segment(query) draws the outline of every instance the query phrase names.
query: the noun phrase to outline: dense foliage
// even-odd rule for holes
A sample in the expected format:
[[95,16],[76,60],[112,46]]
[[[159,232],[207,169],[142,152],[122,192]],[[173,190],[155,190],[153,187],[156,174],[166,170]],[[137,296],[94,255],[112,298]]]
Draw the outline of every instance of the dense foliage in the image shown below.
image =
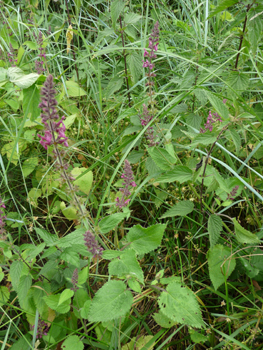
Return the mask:
[[263,88],[262,25],[263,6],[259,0],[220,0],[216,2],[193,0],[170,2],[83,0],[8,0],[0,2],[0,232],[0,349],[22,350],[145,349],[261,349],[263,345],[262,324],[263,306],[263,256],[261,248],[263,213],[263,190],[262,159],[263,114],[261,93]]

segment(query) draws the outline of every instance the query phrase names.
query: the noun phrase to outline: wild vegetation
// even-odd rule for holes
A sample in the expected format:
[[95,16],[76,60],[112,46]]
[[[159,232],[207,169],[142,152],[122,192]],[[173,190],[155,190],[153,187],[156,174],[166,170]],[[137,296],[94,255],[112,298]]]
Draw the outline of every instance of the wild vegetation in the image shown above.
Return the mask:
[[263,6],[259,0],[221,0],[213,2],[196,0],[158,1],[89,0],[6,0],[0,2],[0,235],[0,348],[15,350],[65,350],[102,349],[106,350],[189,349],[263,349],[263,259],[261,247],[263,214],[262,138],[263,134],[262,92],[263,88],[262,22]]

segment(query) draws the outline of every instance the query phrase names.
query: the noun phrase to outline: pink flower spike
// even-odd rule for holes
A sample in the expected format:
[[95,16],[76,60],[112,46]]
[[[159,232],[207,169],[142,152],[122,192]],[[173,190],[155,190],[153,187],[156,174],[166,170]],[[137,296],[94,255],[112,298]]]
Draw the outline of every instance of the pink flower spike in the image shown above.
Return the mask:
[[144,51],[144,57],[147,57],[149,55],[147,51],[146,50],[145,48]]
[[156,52],[158,49],[158,44],[160,43],[156,43],[153,48]]

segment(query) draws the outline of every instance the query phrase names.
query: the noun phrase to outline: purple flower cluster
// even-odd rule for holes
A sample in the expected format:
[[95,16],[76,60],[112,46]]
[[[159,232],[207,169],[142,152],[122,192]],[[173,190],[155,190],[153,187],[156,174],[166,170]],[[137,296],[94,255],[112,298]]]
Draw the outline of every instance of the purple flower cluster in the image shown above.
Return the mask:
[[74,292],[78,290],[80,288],[77,286],[78,278],[78,268],[76,268],[73,273],[72,277],[71,282],[73,285],[74,286],[70,289],[73,290]]
[[[218,113],[213,113],[213,115],[211,111],[209,111],[209,116],[208,114],[207,120],[205,124],[205,129],[201,128],[200,129],[200,133],[205,133],[207,128],[210,132],[212,132],[213,128],[213,123],[218,122],[216,121],[221,122],[223,121],[221,117],[220,117]],[[227,100],[225,99],[224,98],[223,103],[226,103]]]
[[2,208],[6,208],[5,204],[3,203],[1,197],[0,199],[0,236],[1,236],[5,233],[5,229],[4,228],[5,224],[4,219],[5,221],[6,217],[7,216],[3,215],[4,213],[1,209]]
[[[47,333],[49,329],[49,328],[48,324],[43,321],[44,320],[39,320],[37,328],[37,334],[36,338],[39,339],[43,337],[43,335],[47,335]],[[34,329],[34,326],[33,327]]]
[[44,65],[44,59],[46,59],[45,49],[43,47],[43,35],[40,31],[38,37],[36,36],[38,35],[33,34],[35,38],[39,48],[39,52],[38,56],[40,59],[40,61],[38,60],[35,61],[35,68],[38,74],[41,74],[45,72]]
[[235,200],[234,199],[234,198],[237,194],[237,193],[239,186],[238,185],[233,188],[233,189],[228,195],[227,199]]
[[[153,60],[157,57],[155,52],[157,52],[159,43],[159,24],[160,23],[156,22],[153,29],[149,39],[149,49],[152,50],[148,52],[145,48],[144,51],[144,57],[147,58],[143,63],[143,67],[148,69],[146,76],[149,78],[146,84],[149,88],[148,94],[150,98],[149,105],[151,106],[150,111],[145,103],[143,105],[143,113],[140,120],[142,125],[146,127],[153,118],[154,110],[154,105],[155,103],[153,99],[154,92],[152,88],[155,82],[151,79],[157,75],[153,72],[154,66]],[[149,142],[149,146],[151,147],[156,145],[153,127],[149,127],[146,132],[146,137]]]
[[[65,135],[66,128],[63,122],[65,118],[64,115],[60,120],[56,107],[58,103],[55,98],[55,94],[56,92],[54,88],[53,77],[54,76],[50,75],[47,77],[41,92],[42,97],[39,106],[42,110],[41,116],[43,124],[44,124],[45,128],[44,132],[44,136],[38,134],[37,136],[41,139],[40,143],[46,150],[48,146],[53,145],[62,144],[66,147],[68,147],[67,139],[68,139]],[[56,132],[57,136],[54,136]]]
[[103,248],[99,246],[99,245],[95,238],[94,234],[92,234],[89,230],[85,232],[84,237],[85,245],[90,253],[92,254],[93,258],[97,257],[101,257],[102,256]]
[[12,62],[12,67],[16,67],[16,64],[15,64],[17,61],[18,60],[14,58],[15,56],[15,52],[13,47],[11,43],[9,45],[9,51],[7,55],[8,55],[8,59],[11,64]]
[[135,183],[132,169],[130,164],[128,160],[125,160],[124,165],[124,170],[122,175],[121,176],[122,179],[124,179],[123,186],[123,188],[120,188],[120,192],[123,192],[121,200],[118,196],[116,199],[116,206],[120,208],[120,209],[127,206],[130,200],[130,199],[127,198],[131,195],[131,192],[129,190],[129,186],[136,187],[136,183]]

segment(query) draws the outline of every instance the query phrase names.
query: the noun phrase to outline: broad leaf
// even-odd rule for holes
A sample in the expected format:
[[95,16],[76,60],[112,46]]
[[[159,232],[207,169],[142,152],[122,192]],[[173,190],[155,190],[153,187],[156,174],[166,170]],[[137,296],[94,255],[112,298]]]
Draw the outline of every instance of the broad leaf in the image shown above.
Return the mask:
[[43,229],[39,228],[35,228],[36,233],[39,235],[46,244],[47,246],[51,246],[52,245],[56,242],[58,241],[58,239],[56,235],[49,232]]
[[222,12],[223,11],[229,7],[234,5],[235,4],[239,2],[239,0],[221,0],[218,5],[214,10],[214,12],[213,10],[208,18],[210,18],[217,14],[218,13]]
[[43,299],[48,306],[49,307],[53,310],[57,311],[59,313],[63,314],[67,313],[70,309],[71,299],[68,299],[59,305],[59,302],[61,294],[55,294],[57,295],[52,295],[43,297]]
[[238,242],[242,243],[253,244],[259,244],[260,242],[259,238],[254,234],[242,227],[234,217],[233,220],[232,218],[234,224],[236,237],[238,241]]
[[23,100],[22,105],[23,111],[25,114],[28,109],[28,115],[31,121],[35,121],[40,115],[41,111],[39,107],[38,106],[40,102],[40,94],[39,90],[36,85],[36,84],[33,85],[23,90]]
[[193,174],[191,169],[185,166],[179,165],[177,166],[175,166],[173,170],[167,172],[156,179],[156,182],[163,183],[170,183],[176,181],[180,182],[181,183],[188,182],[186,181],[191,180]]
[[220,285],[221,286],[230,275],[233,271],[236,265],[236,262],[234,258],[227,259],[231,254],[231,249],[222,245],[217,244],[212,248],[210,248],[207,254],[208,263],[209,271],[209,275],[215,289],[216,291]]
[[213,247],[217,242],[220,236],[220,232],[222,231],[222,227],[223,223],[221,218],[218,216],[214,214],[211,214],[208,220],[208,230],[210,242],[211,247]]
[[132,277],[136,277],[142,284],[144,282],[144,278],[142,269],[139,264],[137,260],[135,255],[135,251],[131,249],[127,250],[125,250],[123,254],[118,258],[111,261],[108,268],[109,268],[109,274],[117,276],[121,278],[122,277],[127,277],[128,275]]
[[8,288],[4,286],[0,286],[0,307],[2,307],[8,300],[10,296],[10,293]]
[[212,144],[216,141],[216,135],[210,132],[205,132],[207,133],[201,133],[199,134],[195,137],[194,138],[190,146],[192,148],[190,149],[196,148],[197,145],[201,144],[206,146]]
[[171,208],[165,212],[165,213],[161,218],[161,219],[163,218],[177,216],[186,216],[193,211],[194,207],[194,205],[192,201],[187,200],[185,201],[181,201],[176,204]]
[[131,52],[127,57],[127,63],[131,74],[131,78],[134,84],[136,84],[141,76],[143,71],[141,61],[142,63],[142,59],[141,55],[136,52]]
[[71,298],[74,294],[74,293],[75,292],[70,289],[66,289],[60,294],[59,303],[58,301],[58,306],[62,304],[64,302]]
[[119,17],[125,6],[125,2],[121,0],[116,0],[111,3],[111,9],[110,7],[112,22],[113,27],[115,30],[117,21],[119,18]]
[[13,287],[16,292],[18,291],[18,287],[22,270],[23,268],[23,262],[19,260],[14,260],[16,261],[13,261],[11,266],[10,269],[10,276],[12,284]]
[[132,243],[128,247],[134,249],[137,254],[145,254],[157,248],[161,243],[166,225],[162,224],[158,224],[148,227],[149,228],[144,228],[139,225],[133,226],[129,231],[127,235],[127,240]]
[[[93,175],[92,171],[86,172],[84,175],[80,176],[80,175],[88,169],[85,168],[74,168],[71,172],[72,176],[75,178],[74,185],[78,186],[79,189],[84,193],[88,195],[92,186],[93,179]],[[81,176],[78,178],[76,177]]]
[[78,97],[83,96],[87,94],[85,90],[84,90],[79,86],[77,82],[71,81],[66,81],[65,85],[66,85],[68,96],[73,97]]
[[122,317],[126,315],[129,311],[132,305],[133,301],[133,297],[131,292],[127,288],[124,282],[115,280],[112,280],[106,283],[105,283],[103,287],[98,290],[93,299],[90,306],[89,313],[89,322],[103,322],[108,321]]
[[200,328],[204,326],[201,313],[195,294],[187,287],[180,285],[182,283],[174,282],[167,286],[166,291],[162,292],[158,300],[158,302],[161,312],[170,319],[178,323],[187,325],[193,327]]
[[22,169],[23,176],[26,177],[33,172],[36,167],[38,164],[38,157],[30,157],[32,158],[28,158],[23,162]]
[[84,345],[81,340],[80,340],[78,336],[74,335],[71,335],[73,336],[69,336],[63,343],[62,346],[62,350],[73,350],[71,349],[78,350],[82,350],[84,349]]
[[124,19],[126,25],[130,24],[134,24],[138,22],[142,17],[142,16],[132,12],[128,12],[130,13],[125,14]]
[[249,78],[248,74],[243,73],[238,71],[230,71],[229,75],[227,79],[227,84],[231,86],[232,88],[233,89],[238,92],[242,92],[246,90],[249,84]]
[[23,307],[23,302],[25,302],[27,298],[27,294],[32,284],[32,277],[29,275],[23,275],[20,279],[18,288],[17,292],[20,305]]
[[173,327],[176,323],[176,322],[172,320],[161,312],[157,312],[159,313],[155,313],[153,316],[154,319],[157,324],[164,328],[169,328]]
[[36,73],[24,74],[24,72],[18,67],[9,67],[7,71],[7,77],[8,75],[10,81],[20,88],[22,89],[26,89],[33,85],[39,77],[40,76]]
[[151,157],[157,166],[163,170],[169,170],[173,169],[174,166],[172,165],[176,163],[177,159],[171,155],[168,151],[162,148],[156,147],[149,147],[148,150],[148,152]]
[[102,219],[99,223],[99,227],[101,232],[103,233],[107,233],[115,228],[127,215],[128,214],[122,213],[116,213]]

